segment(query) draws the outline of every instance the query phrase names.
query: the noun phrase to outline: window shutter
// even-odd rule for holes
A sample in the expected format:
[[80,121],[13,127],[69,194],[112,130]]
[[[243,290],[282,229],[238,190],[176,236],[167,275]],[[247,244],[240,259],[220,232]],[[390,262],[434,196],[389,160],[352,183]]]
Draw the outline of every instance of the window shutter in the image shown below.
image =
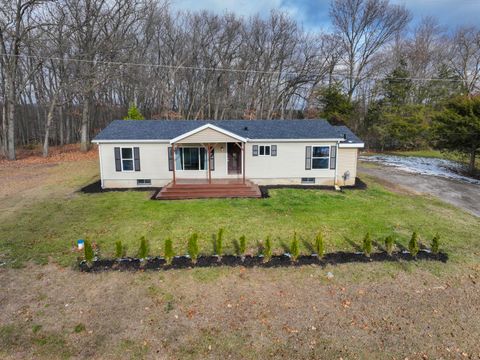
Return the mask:
[[114,150],[115,164],[115,168],[117,172],[120,172],[122,170],[121,163],[120,151],[120,147],[115,147]]
[[312,147],[310,146],[306,146],[305,151],[305,169],[307,170],[311,170],[311,166],[312,152]]
[[135,171],[140,171],[140,156],[139,147],[134,147],[134,167]]
[[214,149],[212,149],[210,153],[210,160],[211,170],[214,171],[215,169],[215,156]]
[[252,156],[258,156],[258,145],[253,145],[252,148]]
[[168,150],[168,165],[169,171],[173,171],[173,167],[174,163],[173,160],[172,147],[168,147],[167,152]]
[[337,150],[336,146],[331,146],[330,151],[330,169],[335,169],[336,167],[336,150]]
[[271,145],[271,156],[277,156],[277,145]]

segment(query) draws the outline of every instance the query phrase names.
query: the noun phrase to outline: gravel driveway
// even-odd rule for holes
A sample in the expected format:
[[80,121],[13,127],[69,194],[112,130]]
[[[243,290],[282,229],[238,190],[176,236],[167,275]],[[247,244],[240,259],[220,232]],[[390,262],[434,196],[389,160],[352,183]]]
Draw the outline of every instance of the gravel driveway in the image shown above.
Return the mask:
[[428,175],[415,174],[400,170],[394,167],[379,165],[374,167],[370,166],[365,166],[360,162],[358,172],[377,177],[382,181],[389,183],[396,187],[400,187],[410,192],[422,194],[427,194],[435,196],[446,202],[463,209],[470,213],[480,217],[480,185],[470,184],[436,176]]

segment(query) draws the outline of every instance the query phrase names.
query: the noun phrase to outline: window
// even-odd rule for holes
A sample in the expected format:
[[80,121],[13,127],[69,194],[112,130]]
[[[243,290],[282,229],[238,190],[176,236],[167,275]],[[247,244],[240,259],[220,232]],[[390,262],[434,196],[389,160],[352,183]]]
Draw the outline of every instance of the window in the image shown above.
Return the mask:
[[137,186],[151,186],[151,179],[137,179]]
[[304,184],[315,184],[315,178],[308,178],[304,177],[306,178],[301,178],[301,183]]
[[127,148],[123,148],[122,146],[121,151],[121,157],[122,171],[133,171],[134,169],[133,148],[129,147]]
[[262,156],[270,156],[270,146],[268,145],[260,145],[259,148],[259,155]]
[[329,161],[330,147],[328,146],[313,146],[312,149],[312,169],[328,169],[329,167]]
[[[176,170],[204,170],[208,169],[208,161],[207,150],[202,147],[180,147],[175,149],[175,154]],[[213,162],[213,156],[214,150],[212,150],[212,155],[211,157]],[[212,170],[213,168],[213,163],[212,164]]]

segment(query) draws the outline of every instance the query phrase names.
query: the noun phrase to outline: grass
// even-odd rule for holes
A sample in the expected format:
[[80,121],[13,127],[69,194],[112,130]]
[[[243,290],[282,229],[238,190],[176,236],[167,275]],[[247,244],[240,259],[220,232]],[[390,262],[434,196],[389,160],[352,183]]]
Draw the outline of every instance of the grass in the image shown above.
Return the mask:
[[379,240],[392,233],[405,247],[413,231],[418,231],[423,244],[429,244],[432,237],[437,233],[442,237],[442,249],[469,257],[474,235],[480,231],[478,219],[433,198],[395,194],[386,190],[371,178],[363,178],[368,184],[368,190],[347,190],[343,193],[317,190],[280,189],[270,190],[271,197],[267,199],[220,199],[177,201],[150,201],[148,193],[131,191],[94,194],[80,194],[42,199],[6,217],[0,226],[0,259],[13,266],[21,266],[27,261],[42,263],[53,261],[65,266],[72,265],[80,254],[73,251],[77,239],[88,239],[97,244],[102,257],[115,256],[115,242],[120,241],[127,247],[127,255],[134,256],[143,235],[149,242],[151,256],[163,254],[164,239],[171,237],[176,254],[185,254],[187,250],[187,239],[194,231],[199,234],[200,253],[211,253],[211,235],[217,233],[219,228],[225,228],[224,253],[234,253],[233,240],[245,233],[247,240],[247,252],[256,253],[256,242],[271,236],[273,253],[280,252],[290,241],[295,231],[299,235],[300,253],[308,253],[319,230],[324,234],[326,251],[347,250],[354,249],[348,239],[360,244],[365,233],[371,232],[373,240]]
[[[480,223],[477,218],[430,197],[407,195],[389,192],[372,178],[361,175],[369,187],[366,191],[352,190],[341,193],[328,191],[279,189],[271,191],[271,198],[258,200],[204,200],[169,202],[150,201],[146,192],[122,192],[85,195],[75,191],[96,178],[98,164],[93,161],[47,167],[41,177],[38,166],[29,170],[0,169],[0,210],[0,282],[2,286],[0,306],[0,358],[98,358],[107,359],[130,358],[229,358],[233,359],[264,358],[417,358],[449,358],[464,352],[471,357],[478,353],[479,313],[478,280],[480,276],[478,238]],[[293,233],[297,233],[301,252],[309,252],[318,233],[323,232],[326,252],[359,247],[367,231],[371,233],[373,242],[383,243],[384,236],[393,233],[406,247],[414,229],[419,233],[421,242],[427,246],[437,231],[441,237],[441,249],[449,252],[452,260],[445,264],[427,261],[349,264],[322,267],[256,268],[199,268],[160,272],[111,272],[87,274],[68,268],[80,254],[72,250],[78,238],[88,238],[99,245],[101,256],[113,256],[118,239],[127,247],[127,255],[136,255],[142,235],[149,241],[152,255],[162,254],[165,237],[171,237],[176,253],[186,253],[187,238],[195,231],[199,233],[200,252],[212,253],[211,235],[218,233],[219,228],[225,228],[224,251],[234,252],[232,240],[246,234],[247,251],[256,253],[258,242],[270,235],[274,252],[289,250]],[[28,262],[64,264],[66,269],[54,265],[38,266]],[[29,181],[30,170],[35,172],[34,181]]]

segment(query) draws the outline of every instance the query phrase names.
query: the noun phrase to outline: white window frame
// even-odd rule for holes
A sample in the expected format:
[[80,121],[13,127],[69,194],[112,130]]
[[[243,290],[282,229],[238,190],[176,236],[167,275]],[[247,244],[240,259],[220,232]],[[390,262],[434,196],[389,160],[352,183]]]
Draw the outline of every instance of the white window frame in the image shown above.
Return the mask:
[[208,171],[208,150],[201,146],[179,146],[175,148],[175,152],[177,149],[182,152],[184,148],[196,148],[198,149],[199,163],[199,167],[201,166],[201,148],[205,149],[205,155],[207,163],[205,167],[205,169],[199,169],[201,168],[195,169],[185,169],[185,165],[184,163],[185,157],[183,153],[181,157],[182,162],[181,164],[182,168],[180,169],[176,168],[177,162],[176,164],[177,158],[177,154],[175,154],[175,159],[174,163],[175,171]]
[[[134,172],[135,170],[135,161],[134,148],[132,147],[121,147],[120,150],[120,154],[121,166],[122,172]],[[132,162],[132,170],[125,170],[123,165],[123,161],[126,160],[131,160]],[[124,159],[123,156],[123,149],[131,149],[131,152],[132,156],[133,157]]]
[[[151,179],[137,179],[137,186],[140,187],[147,187],[152,186],[152,184]],[[141,181],[143,183],[138,183]],[[145,182],[148,181],[148,183]]]
[[[314,170],[330,170],[330,152],[331,150],[330,145],[312,145],[311,162],[311,169]],[[314,157],[314,148],[318,148],[319,147],[324,147],[328,148],[328,155],[326,156],[318,157]],[[325,159],[325,157],[328,161],[327,166],[326,168],[314,168],[313,164],[313,160],[316,159]]]
[[[258,145],[259,147],[258,152],[258,156],[271,156],[271,145]],[[265,150],[266,150],[267,146],[269,149],[269,154],[267,155]],[[264,154],[261,154],[261,150],[262,146],[264,149]]]

